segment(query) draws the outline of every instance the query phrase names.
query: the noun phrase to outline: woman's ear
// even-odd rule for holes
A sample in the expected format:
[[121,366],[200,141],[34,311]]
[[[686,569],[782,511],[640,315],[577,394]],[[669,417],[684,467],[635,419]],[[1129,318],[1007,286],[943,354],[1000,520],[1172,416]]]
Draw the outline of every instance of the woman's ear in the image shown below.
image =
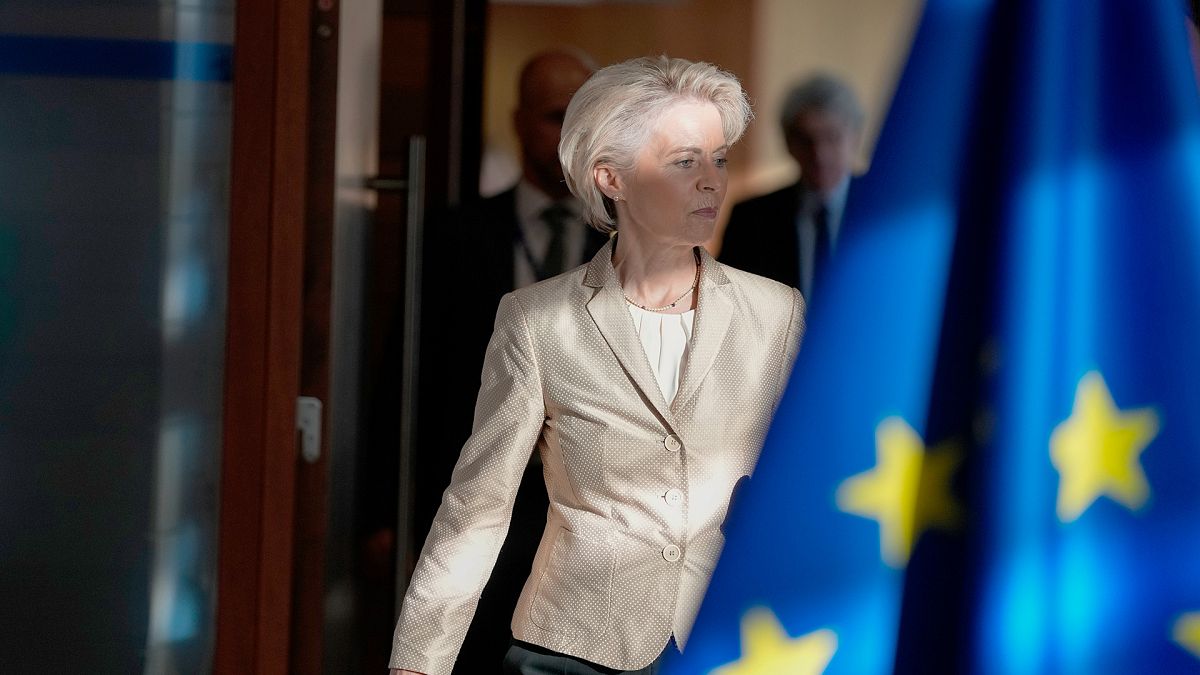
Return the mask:
[[594,178],[598,187],[603,194],[614,201],[619,200],[623,186],[619,174],[612,168],[606,165],[597,165],[593,170]]

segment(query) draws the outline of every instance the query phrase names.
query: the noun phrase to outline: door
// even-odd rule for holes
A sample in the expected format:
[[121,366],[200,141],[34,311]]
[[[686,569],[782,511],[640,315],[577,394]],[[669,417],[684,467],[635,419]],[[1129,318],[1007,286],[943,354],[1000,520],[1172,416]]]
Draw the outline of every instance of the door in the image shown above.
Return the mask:
[[[421,206],[454,203],[466,185],[473,189],[477,167],[483,0],[434,1],[318,0],[310,5],[277,1],[239,8],[235,71],[229,310],[226,368],[225,407],[227,419],[222,473],[220,581],[216,662],[218,672],[369,672],[385,668],[397,600],[415,544],[404,526],[408,476],[405,471],[407,384],[412,382],[416,343],[408,338],[419,318],[414,303],[406,302],[419,267]],[[305,457],[296,431],[298,398],[304,411],[321,401],[321,451]],[[368,92],[363,77],[378,72]],[[363,136],[376,123],[378,136]]]
[[[483,0],[384,0],[380,6],[377,136],[372,139],[377,154],[363,168],[363,178],[373,194],[366,201],[368,227],[361,233],[363,306],[361,316],[360,417],[363,421],[351,462],[333,468],[342,479],[333,481],[332,508],[337,521],[353,523],[353,541],[329,552],[346,572],[341,588],[353,588],[353,626],[341,631],[342,650],[363,673],[385,667],[399,604],[421,542],[408,526],[411,471],[412,397],[419,354],[415,331],[422,313],[417,304],[424,213],[445,208],[476,192],[480,151],[483,39],[486,5]],[[329,664],[327,672],[339,672],[335,664]],[[342,175],[339,186],[350,178]]]
[[[237,41],[233,61],[233,104],[227,329],[225,345],[224,428],[221,473],[216,622],[215,673],[271,673],[308,672],[321,661],[321,615],[327,459],[322,428],[328,428],[327,409],[315,407],[328,399],[332,221],[333,107],[336,94],[336,5],[329,0],[240,2],[236,16]],[[312,422],[299,432],[298,419]]]

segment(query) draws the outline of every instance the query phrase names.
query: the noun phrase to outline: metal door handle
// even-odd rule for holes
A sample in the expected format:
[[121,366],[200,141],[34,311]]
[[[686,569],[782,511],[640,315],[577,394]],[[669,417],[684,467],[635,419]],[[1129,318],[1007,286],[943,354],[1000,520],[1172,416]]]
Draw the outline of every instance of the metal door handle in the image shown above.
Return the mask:
[[392,176],[374,176],[364,180],[364,186],[365,188],[381,192],[403,192],[409,189],[410,181],[404,178]]

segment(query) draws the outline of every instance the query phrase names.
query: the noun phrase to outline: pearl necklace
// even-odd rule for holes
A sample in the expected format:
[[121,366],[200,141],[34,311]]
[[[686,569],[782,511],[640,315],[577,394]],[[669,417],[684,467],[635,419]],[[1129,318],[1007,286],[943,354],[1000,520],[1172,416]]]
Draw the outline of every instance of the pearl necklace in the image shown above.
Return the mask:
[[700,276],[700,264],[698,259],[697,261],[696,273],[692,285],[682,294],[670,303],[660,307],[648,307],[637,302],[630,298],[622,289],[622,294],[627,302],[645,311],[658,313],[667,311],[676,307],[678,303],[691,294],[697,289]]

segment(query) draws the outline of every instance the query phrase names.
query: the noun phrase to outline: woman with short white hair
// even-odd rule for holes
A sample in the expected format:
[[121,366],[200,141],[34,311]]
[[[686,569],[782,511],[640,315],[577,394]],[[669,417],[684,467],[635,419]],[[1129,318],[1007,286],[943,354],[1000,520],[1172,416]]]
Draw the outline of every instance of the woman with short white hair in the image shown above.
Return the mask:
[[590,225],[611,234],[609,243],[585,266],[504,296],[485,358],[472,435],[464,446],[407,591],[395,633],[391,665],[396,672],[449,675],[480,595],[507,531],[515,492],[532,452],[540,454],[550,502],[544,534],[512,620],[513,643],[502,666],[505,673],[653,673],[672,642],[683,648],[723,542],[721,528],[735,484],[751,472],[785,384],[802,334],[804,305],[796,289],[721,265],[701,245],[710,239],[727,189],[727,153],[747,127],[751,108],[736,78],[712,65],[661,57],[636,59],[598,70],[575,95],[566,113],[558,152],[570,190],[583,202]]

